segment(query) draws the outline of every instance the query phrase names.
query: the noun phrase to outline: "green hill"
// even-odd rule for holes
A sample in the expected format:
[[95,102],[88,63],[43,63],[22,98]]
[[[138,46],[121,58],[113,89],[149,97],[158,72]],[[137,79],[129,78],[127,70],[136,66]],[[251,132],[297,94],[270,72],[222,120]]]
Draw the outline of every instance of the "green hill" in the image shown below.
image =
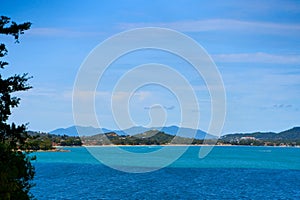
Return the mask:
[[111,144],[118,145],[154,145],[175,144],[201,144],[202,140],[180,137],[176,137],[176,138],[172,135],[162,132],[155,130],[150,130],[143,133],[134,135],[133,136],[123,135],[119,136],[119,135],[113,132],[111,132],[103,134],[99,134],[92,136],[86,136],[81,138],[84,145],[107,145]]
[[225,135],[221,137],[220,141],[227,143],[240,144],[241,141],[244,142],[247,140],[250,142],[253,141],[257,143],[257,144],[262,143],[267,143],[278,144],[276,145],[283,143],[290,145],[299,145],[300,143],[300,127],[294,127],[294,128],[284,131],[278,133],[272,132],[264,132],[244,133],[238,133]]

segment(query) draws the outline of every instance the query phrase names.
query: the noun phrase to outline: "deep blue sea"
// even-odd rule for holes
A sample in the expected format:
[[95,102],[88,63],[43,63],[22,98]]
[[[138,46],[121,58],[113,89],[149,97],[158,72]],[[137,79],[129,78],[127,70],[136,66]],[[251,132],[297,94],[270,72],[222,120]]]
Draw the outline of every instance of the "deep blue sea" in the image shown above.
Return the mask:
[[[127,173],[110,168],[102,164],[97,160],[83,147],[66,148],[71,152],[36,152],[37,160],[33,162],[36,168],[36,173],[34,181],[36,185],[32,188],[32,192],[37,199],[158,199],[270,199],[300,199],[300,148],[286,147],[254,147],[232,146],[225,147],[217,146],[206,157],[201,160],[198,156],[200,146],[191,146],[179,159],[169,166],[156,171],[145,173]],[[149,151],[154,151],[162,147],[123,147],[127,151],[141,153]],[[115,148],[113,147],[95,147],[100,152],[105,148]],[[172,147],[175,152],[178,147]]]

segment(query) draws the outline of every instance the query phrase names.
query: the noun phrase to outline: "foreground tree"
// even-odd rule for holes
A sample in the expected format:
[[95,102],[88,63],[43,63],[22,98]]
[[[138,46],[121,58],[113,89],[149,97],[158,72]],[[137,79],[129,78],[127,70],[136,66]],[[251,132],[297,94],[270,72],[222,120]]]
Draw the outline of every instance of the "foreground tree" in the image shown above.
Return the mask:
[[[29,191],[32,185],[31,182],[34,176],[34,169],[31,163],[32,158],[28,155],[29,153],[26,149],[26,140],[28,137],[26,130],[26,125],[9,124],[8,120],[11,113],[11,109],[18,106],[20,98],[13,96],[13,93],[20,91],[25,91],[31,88],[27,83],[29,78],[27,74],[19,75],[15,75],[8,77],[2,77],[1,71],[0,72],[0,199],[30,199],[31,196]],[[0,16],[0,34],[11,35],[17,44],[19,41],[19,36],[24,33],[24,31],[29,29],[31,25],[29,22],[18,24],[12,21],[8,17]],[[9,64],[1,59],[8,53],[5,44],[0,43],[0,70],[6,67]]]

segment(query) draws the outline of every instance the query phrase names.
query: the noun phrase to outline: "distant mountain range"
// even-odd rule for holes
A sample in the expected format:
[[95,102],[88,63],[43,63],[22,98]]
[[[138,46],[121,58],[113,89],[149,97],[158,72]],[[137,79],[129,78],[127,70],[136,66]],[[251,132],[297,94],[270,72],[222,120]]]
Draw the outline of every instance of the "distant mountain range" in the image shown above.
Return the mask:
[[[61,128],[54,130],[50,132],[51,134],[73,136],[78,136],[77,130],[84,134],[80,136],[91,136],[99,134],[108,133],[115,133],[120,136],[124,135],[125,136],[130,136],[140,134],[153,130],[157,130],[173,136],[176,135],[180,128],[177,126],[159,127],[145,128],[147,127],[138,126],[123,130],[111,130],[104,128],[97,128],[89,126],[90,127],[78,126],[73,126],[66,128]],[[300,127],[294,127],[294,128],[284,131],[278,133],[272,132],[265,132],[243,133],[237,133],[224,135],[220,139],[227,142],[235,140],[240,140],[241,138],[250,137],[260,140],[279,141],[277,140],[286,141],[300,141]],[[192,138],[193,134],[196,133],[195,139],[204,139],[205,137],[208,139],[216,139],[216,137],[208,134],[201,130],[197,130],[189,128],[181,128],[182,133],[185,133],[181,136],[188,138]]]
[[51,134],[60,135],[75,136],[79,136],[78,131],[79,129],[79,132],[84,132],[84,136],[90,136],[95,135],[101,133],[111,132],[110,130],[103,128],[104,129],[97,128],[90,126],[86,127],[80,126],[70,126],[72,127],[64,128],[59,128],[49,132]]
[[164,132],[171,135],[176,135],[179,130],[181,131],[183,137],[192,138],[195,133],[195,139],[204,139],[205,137],[208,139],[215,139],[216,137],[198,129],[184,128],[180,128],[177,126],[160,127],[156,127],[148,128],[140,126],[132,127],[128,129],[122,130],[111,130],[104,128],[97,128],[89,126],[88,127],[80,126],[73,126],[66,128],[62,128],[56,129],[50,132],[51,134],[62,135],[74,136],[78,136],[78,129],[80,133],[84,133],[83,134],[79,136],[90,136],[98,134],[105,133],[113,132],[119,135],[119,136],[124,135],[135,135],[143,133],[152,130],[158,130],[162,132]]

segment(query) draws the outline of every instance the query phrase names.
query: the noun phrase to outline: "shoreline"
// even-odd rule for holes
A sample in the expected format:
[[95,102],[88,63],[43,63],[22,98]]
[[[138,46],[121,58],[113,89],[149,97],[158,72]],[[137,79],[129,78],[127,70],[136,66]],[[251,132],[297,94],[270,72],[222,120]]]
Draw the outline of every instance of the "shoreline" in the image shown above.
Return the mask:
[[244,145],[222,145],[204,144],[198,144],[194,145],[186,144],[172,144],[154,145],[117,145],[111,144],[113,145],[90,145],[72,146],[55,146],[53,147],[61,149],[66,147],[68,148],[85,147],[162,147],[166,146],[177,147],[184,147],[189,146],[187,147],[200,146],[200,147],[202,146],[211,147],[209,146],[227,147],[277,147],[281,148],[286,147],[291,147],[300,148],[300,146],[262,146]]
[[69,150],[67,150],[62,147],[59,146],[58,148],[56,147],[53,148],[55,149],[45,150],[40,150],[32,151],[32,153],[37,152],[72,152]]
[[115,147],[194,147],[192,146],[199,147],[261,147],[280,148],[300,148],[300,146],[261,146],[241,145],[207,145],[199,144],[195,145],[179,144],[166,144],[164,145],[92,145],[72,146],[52,146],[56,149],[46,150],[41,150],[31,151],[31,153],[38,152],[38,153],[49,152],[71,152],[71,150],[63,148],[79,148],[81,147],[86,148],[95,148],[100,147],[104,148]]

